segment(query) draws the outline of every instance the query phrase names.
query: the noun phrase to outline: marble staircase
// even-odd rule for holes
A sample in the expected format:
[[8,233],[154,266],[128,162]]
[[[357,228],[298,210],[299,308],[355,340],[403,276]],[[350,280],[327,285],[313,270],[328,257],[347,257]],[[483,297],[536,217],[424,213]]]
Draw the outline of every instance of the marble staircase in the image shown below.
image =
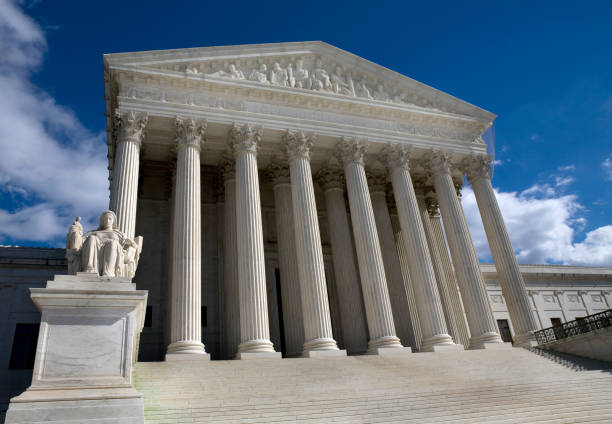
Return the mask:
[[612,423],[612,370],[605,370],[606,366],[572,367],[520,347],[479,351],[455,351],[386,356],[356,356],[332,358],[272,359],[245,361],[190,361],[138,363],[134,372],[135,387],[144,394],[146,423],[277,423],[292,422],[315,423],[389,423],[393,422],[430,423]]

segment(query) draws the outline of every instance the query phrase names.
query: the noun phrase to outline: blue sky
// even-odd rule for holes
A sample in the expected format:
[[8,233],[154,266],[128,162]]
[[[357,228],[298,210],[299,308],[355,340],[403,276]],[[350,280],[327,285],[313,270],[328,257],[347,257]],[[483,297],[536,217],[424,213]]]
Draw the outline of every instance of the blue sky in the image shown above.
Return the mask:
[[[102,53],[265,42],[323,40],[496,113],[496,168],[493,182],[520,261],[612,266],[612,11],[612,2],[517,2],[376,2],[374,7],[358,2],[128,2],[0,1],[0,147],[5,154],[0,159],[0,244],[60,245],[72,215],[78,214],[90,219],[107,204],[106,184]],[[464,205],[479,255],[484,260],[490,259],[470,188],[465,188]]]

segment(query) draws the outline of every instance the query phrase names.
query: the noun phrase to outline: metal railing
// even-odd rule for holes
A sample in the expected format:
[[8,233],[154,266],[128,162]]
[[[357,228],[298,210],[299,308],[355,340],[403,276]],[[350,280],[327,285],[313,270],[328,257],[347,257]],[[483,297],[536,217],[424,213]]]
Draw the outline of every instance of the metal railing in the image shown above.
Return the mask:
[[548,328],[534,332],[538,344],[543,344],[577,335],[586,333],[598,329],[612,326],[612,309],[591,315]]

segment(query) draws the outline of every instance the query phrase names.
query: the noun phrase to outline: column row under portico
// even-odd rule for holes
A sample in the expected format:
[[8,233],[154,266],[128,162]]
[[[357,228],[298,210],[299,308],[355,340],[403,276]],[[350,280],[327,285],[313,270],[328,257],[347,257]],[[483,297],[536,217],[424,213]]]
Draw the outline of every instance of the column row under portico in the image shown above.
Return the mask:
[[[338,140],[333,158],[312,179],[311,151],[318,148],[314,134],[288,130],[282,140],[282,154],[275,157],[275,169],[267,168],[274,190],[284,322],[288,356],[314,356],[345,355],[333,336],[319,225],[328,225],[344,345],[348,352],[379,354],[408,351],[404,348],[415,335],[410,320],[407,282],[402,273],[386,200],[386,183],[368,186],[366,159],[368,142],[348,136]],[[415,192],[411,167],[411,149],[404,143],[389,145],[376,156],[391,185],[397,209],[419,328],[420,351],[434,351],[461,348],[485,348],[501,343],[465,218],[450,175],[451,157],[432,150],[421,162],[434,188],[452,258],[452,279],[449,283],[449,267],[441,256],[439,238],[422,192]],[[224,319],[240,322],[239,327],[224,325],[225,351],[241,359],[279,357],[270,338],[267,300],[258,157],[263,131],[258,127],[242,122],[233,125],[229,133],[230,155],[225,157],[224,280]],[[203,121],[177,119],[177,166],[174,192],[171,318],[169,356],[205,354],[200,325],[201,297],[200,160],[205,142],[206,125]],[[489,239],[495,242],[493,258],[500,268],[504,294],[509,293],[509,307],[520,345],[527,344],[535,327],[524,288],[497,204],[487,175],[470,171],[468,175],[475,190]],[[117,148],[111,195],[111,208],[128,211],[118,218],[120,229],[134,232],[135,207],[129,187],[138,185],[138,156],[126,147]],[[319,223],[313,180],[318,182],[324,194],[327,223]],[[126,134],[116,145],[136,146],[136,154],[141,146]],[[348,198],[349,216],[344,197],[344,185]],[[465,308],[464,322],[457,311]],[[526,303],[528,314],[522,319]]]

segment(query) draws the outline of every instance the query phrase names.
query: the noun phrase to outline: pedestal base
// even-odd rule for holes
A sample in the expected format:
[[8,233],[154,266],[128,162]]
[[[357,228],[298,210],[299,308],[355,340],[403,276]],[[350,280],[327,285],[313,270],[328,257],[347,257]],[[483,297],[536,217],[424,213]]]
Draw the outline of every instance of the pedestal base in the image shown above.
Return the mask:
[[126,389],[54,390],[28,390],[18,397],[12,399],[6,418],[6,423],[16,424],[51,423],[96,423],[109,424],[113,423],[144,424],[144,413],[142,395],[131,388]]
[[41,322],[31,386],[19,396],[11,399],[6,419],[6,424],[47,422],[60,423],[144,423],[142,395],[131,386],[132,364],[137,360],[139,336],[144,324],[145,307],[147,302],[147,291],[138,291],[129,279],[100,277],[95,274],[80,273],[75,276],[58,276],[44,288],[30,288],[32,299],[41,312]]
[[512,343],[507,342],[504,342],[500,343],[483,343],[473,347],[471,346],[470,345],[470,349],[506,349],[513,348]]
[[314,358],[337,357],[342,357],[347,356],[346,350],[312,350],[308,351],[304,351],[302,354],[302,357],[309,358]]

